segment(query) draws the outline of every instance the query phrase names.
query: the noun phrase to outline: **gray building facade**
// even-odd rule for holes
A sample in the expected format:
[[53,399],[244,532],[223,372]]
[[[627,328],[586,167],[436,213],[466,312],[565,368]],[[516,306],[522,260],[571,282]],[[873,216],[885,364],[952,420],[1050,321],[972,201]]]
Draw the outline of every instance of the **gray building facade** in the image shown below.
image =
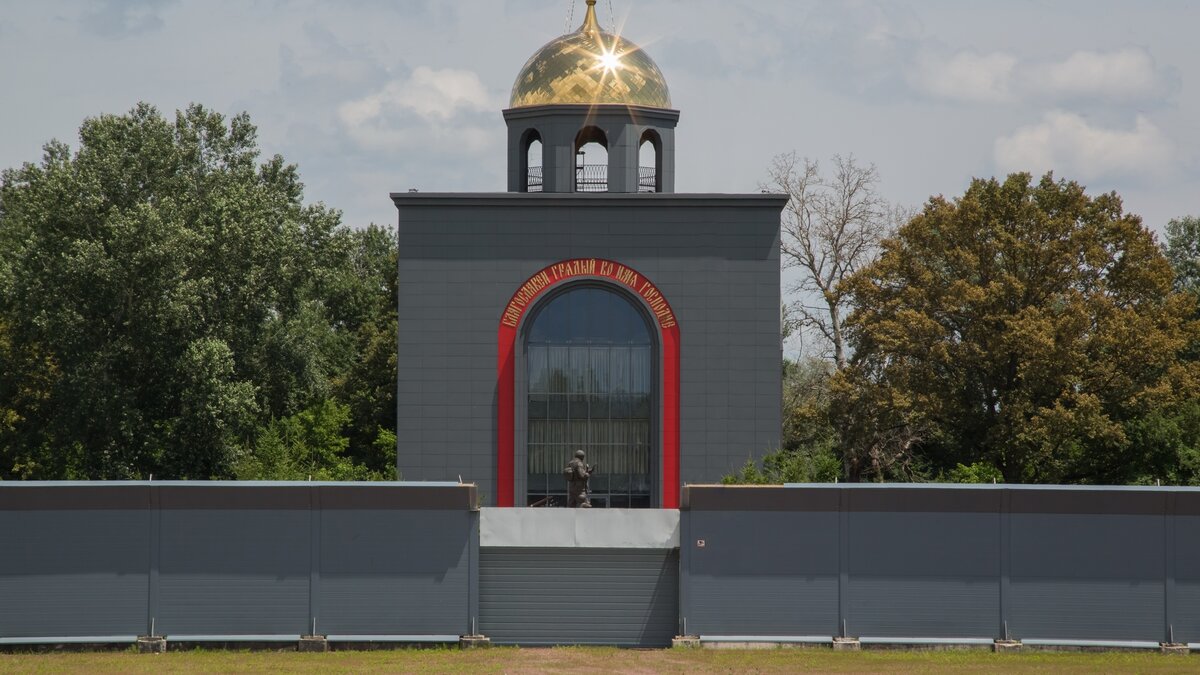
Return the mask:
[[787,197],[773,194],[675,194],[675,126],[679,118],[661,72],[637,46],[600,28],[591,2],[582,26],[539,49],[519,73],[505,117],[508,128],[508,192],[463,194],[408,192],[391,194],[398,211],[398,469],[405,480],[466,480],[478,483],[486,505],[563,505],[566,488],[561,471],[576,450],[585,450],[596,469],[591,485],[594,506],[676,507],[683,482],[712,482],[779,445],[781,427],[780,261],[779,216]]
[[[400,193],[393,196],[399,210],[398,449],[398,469],[405,480],[469,480],[478,483],[487,505],[498,504],[499,403],[503,385],[521,387],[522,353],[517,349],[516,383],[500,383],[498,335],[506,307],[525,282],[547,266],[574,258],[614,260],[650,280],[663,294],[677,320],[679,339],[679,481],[709,483],[780,444],[781,371],[779,259],[779,214],[784,198],[772,195],[586,194],[456,194]],[[525,439],[521,398],[514,392],[514,478],[519,479]],[[663,448],[663,392],[656,395],[657,448]],[[614,283],[595,275],[581,275],[560,283]],[[678,484],[661,488],[655,505],[672,504],[666,493],[678,494]],[[513,486],[516,504],[524,505],[519,485]],[[652,312],[648,301],[637,296],[646,313]]]

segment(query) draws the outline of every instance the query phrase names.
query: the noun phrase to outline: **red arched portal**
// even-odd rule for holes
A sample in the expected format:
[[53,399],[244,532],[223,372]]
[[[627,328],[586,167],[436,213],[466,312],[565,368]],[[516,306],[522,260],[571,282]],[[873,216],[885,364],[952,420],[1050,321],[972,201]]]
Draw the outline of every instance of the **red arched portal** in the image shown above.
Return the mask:
[[532,276],[518,288],[503,311],[498,330],[497,483],[497,505],[507,507],[515,506],[515,360],[519,325],[526,311],[538,297],[551,288],[568,280],[597,279],[621,286],[641,298],[651,313],[658,328],[661,344],[662,380],[662,508],[678,508],[679,495],[680,421],[679,387],[680,378],[679,329],[675,315],[665,297],[645,276],[617,262],[596,258],[581,258],[561,261],[546,267]]

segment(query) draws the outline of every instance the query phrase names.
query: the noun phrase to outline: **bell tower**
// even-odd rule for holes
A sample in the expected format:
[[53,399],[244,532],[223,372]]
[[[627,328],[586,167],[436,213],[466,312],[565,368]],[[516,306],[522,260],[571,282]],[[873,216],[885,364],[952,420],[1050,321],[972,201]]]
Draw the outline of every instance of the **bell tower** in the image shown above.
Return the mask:
[[577,31],[556,38],[537,51],[522,68],[514,84],[509,107],[503,113],[508,129],[508,192],[547,192],[674,193],[674,131],[680,112],[671,108],[669,90],[660,69],[638,45],[602,29],[597,20],[594,0],[588,0],[584,22]]

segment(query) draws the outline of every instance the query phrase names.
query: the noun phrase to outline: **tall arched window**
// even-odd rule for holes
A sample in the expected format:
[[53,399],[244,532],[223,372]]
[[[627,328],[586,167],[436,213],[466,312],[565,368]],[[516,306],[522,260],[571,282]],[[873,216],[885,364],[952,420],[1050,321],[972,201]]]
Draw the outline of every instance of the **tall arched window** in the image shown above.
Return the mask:
[[598,507],[651,507],[656,486],[657,464],[653,431],[655,384],[655,333],[643,311],[618,290],[601,285],[572,285],[539,304],[525,331],[525,357],[527,380],[527,505],[552,500],[565,505],[566,487],[563,470],[576,449],[583,449],[596,470],[591,480],[592,504]]

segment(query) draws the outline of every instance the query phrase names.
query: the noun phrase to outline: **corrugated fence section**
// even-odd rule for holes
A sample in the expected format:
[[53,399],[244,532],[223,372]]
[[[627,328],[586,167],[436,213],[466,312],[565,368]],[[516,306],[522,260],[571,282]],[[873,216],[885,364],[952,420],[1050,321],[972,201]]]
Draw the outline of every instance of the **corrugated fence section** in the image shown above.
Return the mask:
[[309,633],[358,639],[449,640],[471,633],[473,570],[477,566],[478,516],[475,486],[439,483],[254,483],[114,482],[110,483],[0,483],[0,640],[7,642],[131,641],[138,635],[160,635],[176,640],[294,640]]
[[1027,643],[1156,645],[1161,642],[1200,643],[1200,490],[1193,488],[1125,488],[892,485],[805,485],[782,487],[685,486],[681,528],[681,631],[715,639],[773,638],[826,640],[831,636],[859,637],[865,642],[969,642],[1016,638]]

